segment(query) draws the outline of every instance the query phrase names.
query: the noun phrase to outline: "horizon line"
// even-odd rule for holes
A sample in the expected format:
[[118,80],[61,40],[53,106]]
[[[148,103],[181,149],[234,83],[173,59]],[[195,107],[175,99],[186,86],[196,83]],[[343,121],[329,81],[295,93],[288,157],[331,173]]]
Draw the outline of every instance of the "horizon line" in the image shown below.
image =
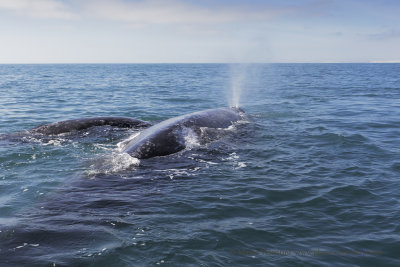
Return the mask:
[[112,64],[154,64],[393,64],[400,63],[400,60],[393,60],[389,61],[370,61],[348,62],[336,62],[332,61],[320,62],[14,62],[4,63],[0,62],[0,65],[68,65],[68,64],[72,65],[76,65],[80,64],[85,65],[92,65],[99,64],[97,65]]

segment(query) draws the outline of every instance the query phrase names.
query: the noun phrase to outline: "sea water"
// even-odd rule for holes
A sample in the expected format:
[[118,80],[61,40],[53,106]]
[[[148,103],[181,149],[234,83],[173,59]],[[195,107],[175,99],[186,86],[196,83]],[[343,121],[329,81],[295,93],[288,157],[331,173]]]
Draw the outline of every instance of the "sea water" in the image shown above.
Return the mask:
[[[0,65],[0,266],[294,266],[299,265],[316,266],[346,265],[360,266],[399,266],[400,221],[400,64],[257,64],[243,67],[224,64],[58,64],[54,65]],[[245,111],[249,119],[236,124],[217,140],[207,144],[199,144],[194,136],[188,149],[172,155],[139,161],[119,151],[121,143],[138,134],[138,129],[121,129],[105,126],[68,134],[38,138],[28,134],[16,137],[15,133],[22,132],[39,125],[69,119],[98,116],[123,116],[137,118],[155,123],[181,114],[238,103]]]

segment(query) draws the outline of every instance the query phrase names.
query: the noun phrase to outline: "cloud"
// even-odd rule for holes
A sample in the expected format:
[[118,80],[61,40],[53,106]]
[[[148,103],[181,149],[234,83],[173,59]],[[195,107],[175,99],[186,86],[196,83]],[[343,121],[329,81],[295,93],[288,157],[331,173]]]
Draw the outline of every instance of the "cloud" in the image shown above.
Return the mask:
[[99,0],[97,1],[86,1],[83,5],[88,15],[103,19],[125,22],[125,23],[142,25],[153,24],[198,24],[225,23],[248,20],[252,21],[265,20],[273,18],[289,11],[287,8],[270,8],[264,7],[260,8],[256,6],[246,5],[228,4],[220,6],[211,6],[190,4],[186,2],[177,0],[168,1],[166,0],[151,0],[130,2],[119,0]]
[[367,39],[372,40],[384,41],[392,39],[399,39],[400,37],[400,30],[395,29],[391,29],[389,30],[383,31],[370,34],[366,34]]
[[58,0],[0,0],[0,10],[15,12],[16,13],[23,16],[27,16],[35,18],[58,19],[73,19],[77,18],[77,14],[73,12],[62,2]]
[[257,1],[253,2],[249,1],[208,1],[160,0],[0,0],[0,11],[5,11],[12,12],[21,16],[36,18],[59,19],[73,19],[77,18],[105,20],[120,22],[132,26],[178,24],[182,26],[194,25],[223,23],[246,22],[262,22],[269,21],[273,19],[295,14],[299,15],[304,14],[308,16],[310,11],[313,14],[320,12],[314,12],[316,8],[321,10],[321,5],[325,7],[328,0],[312,0],[304,2],[290,2],[277,4],[275,1]]

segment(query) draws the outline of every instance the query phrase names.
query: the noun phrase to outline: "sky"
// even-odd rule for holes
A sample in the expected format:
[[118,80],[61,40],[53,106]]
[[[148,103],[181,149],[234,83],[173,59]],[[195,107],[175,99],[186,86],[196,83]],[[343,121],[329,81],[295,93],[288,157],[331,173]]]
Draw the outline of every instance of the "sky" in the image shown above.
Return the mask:
[[228,63],[241,62],[250,63],[295,62],[400,62],[400,1],[395,0],[212,0],[34,0],[0,0],[0,63]]

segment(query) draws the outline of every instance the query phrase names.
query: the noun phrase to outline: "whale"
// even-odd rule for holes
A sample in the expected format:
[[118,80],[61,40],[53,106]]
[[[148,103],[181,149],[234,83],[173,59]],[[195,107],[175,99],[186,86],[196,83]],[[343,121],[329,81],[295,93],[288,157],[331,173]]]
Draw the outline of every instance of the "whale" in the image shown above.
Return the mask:
[[138,119],[126,117],[94,117],[66,120],[38,126],[27,131],[15,133],[14,135],[5,135],[8,137],[24,137],[26,134],[38,137],[43,136],[52,136],[85,130],[92,127],[101,126],[109,126],[121,128],[135,128],[139,130],[136,136],[120,143],[121,144],[120,152],[127,153],[134,158],[145,159],[160,156],[164,156],[179,152],[184,149],[189,145],[188,138],[192,137],[200,143],[205,143],[211,140],[215,133],[219,134],[221,129],[225,129],[231,126],[236,122],[241,120],[245,117],[244,112],[240,107],[224,107],[223,108],[209,109],[195,112],[171,118],[160,122],[154,125],[148,122]]
[[111,126],[121,128],[140,128],[147,127],[151,126],[151,124],[142,120],[126,117],[91,117],[85,118],[76,119],[61,121],[43,125],[38,126],[30,130],[29,133],[35,134],[48,135],[57,135],[74,131],[78,131],[85,130],[92,127],[99,126]]
[[145,159],[160,156],[164,156],[178,152],[186,148],[187,146],[185,136],[188,132],[196,134],[196,136],[200,136],[202,129],[225,129],[231,126],[236,122],[242,119],[244,113],[242,109],[235,107],[227,108],[209,109],[175,117],[168,119],[143,130],[136,136],[122,147],[122,152],[127,153],[133,157],[140,159]]
[[65,134],[73,133],[89,129],[89,128],[99,126],[109,126],[117,128],[132,128],[140,130],[140,129],[149,127],[153,124],[139,119],[127,117],[120,117],[106,116],[104,117],[89,117],[85,118],[73,119],[62,121],[55,122],[47,124],[40,125],[29,130],[25,130],[9,134],[0,134],[0,145],[4,145],[11,144],[15,142],[25,142],[30,139],[25,139],[26,137],[45,138]]

